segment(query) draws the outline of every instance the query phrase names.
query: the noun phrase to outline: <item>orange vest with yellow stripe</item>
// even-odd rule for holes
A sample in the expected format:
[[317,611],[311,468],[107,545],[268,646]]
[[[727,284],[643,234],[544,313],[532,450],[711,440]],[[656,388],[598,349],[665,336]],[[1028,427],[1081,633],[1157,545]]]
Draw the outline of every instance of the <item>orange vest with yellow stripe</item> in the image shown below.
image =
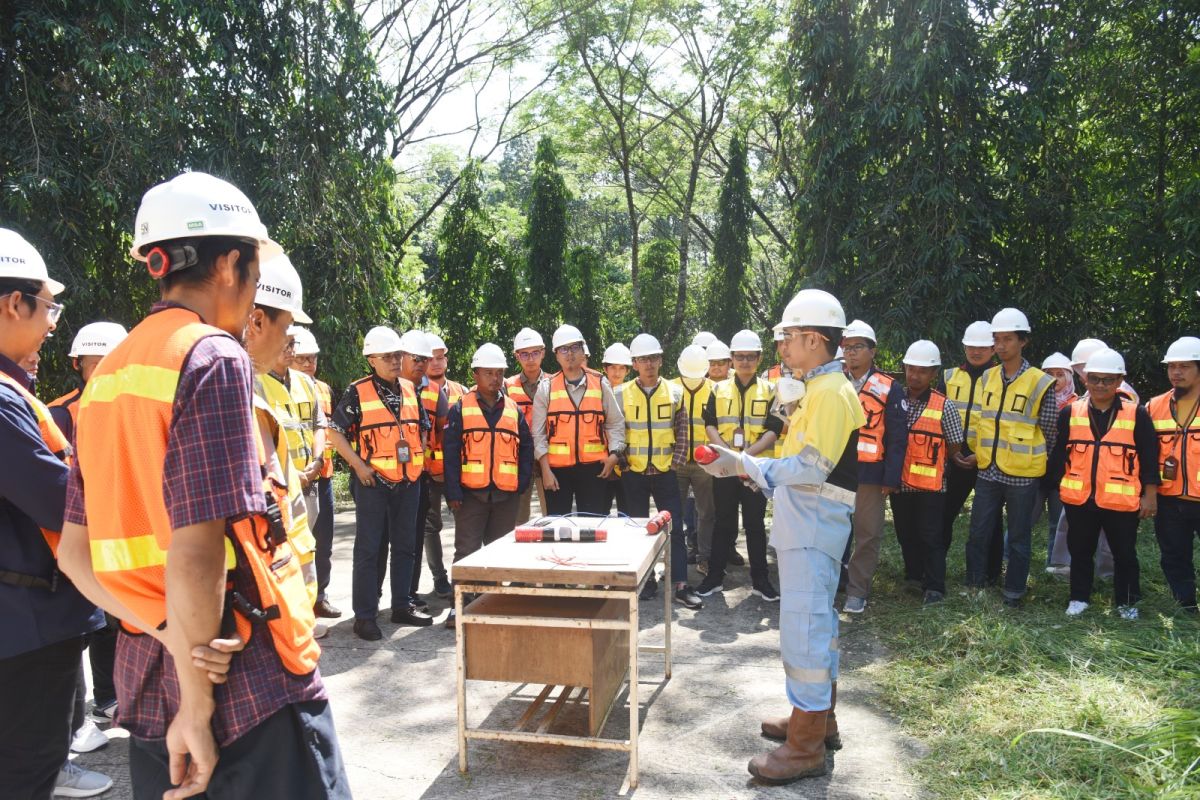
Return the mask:
[[[1200,500],[1200,413],[1194,411],[1190,420],[1178,420],[1175,394],[1172,390],[1151,399],[1146,406],[1160,443],[1159,465],[1161,481],[1158,492],[1161,496],[1176,497],[1191,500]],[[1173,478],[1169,479],[1163,475],[1163,464],[1169,458],[1173,458],[1176,464]]]
[[520,409],[511,398],[500,394],[503,409],[494,427],[489,424],[479,403],[477,391],[469,391],[461,397],[462,425],[462,454],[461,483],[464,488],[474,490],[496,489],[508,492],[516,492],[519,484],[519,429]]
[[[314,379],[317,390],[318,402],[327,421],[332,414],[332,398],[330,386],[322,381]],[[327,433],[321,472],[318,477],[328,479],[332,477],[334,470],[333,456],[336,451]]]
[[1098,508],[1126,512],[1138,511],[1140,504],[1141,486],[1138,455],[1135,447],[1134,432],[1137,406],[1134,402],[1120,401],[1120,408],[1114,411],[1110,427],[1100,439],[1096,438],[1089,419],[1088,400],[1076,400],[1071,406],[1066,468],[1060,487],[1060,497],[1063,503],[1078,506],[1093,498]]
[[77,388],[65,394],[46,404],[49,407],[61,407],[66,409],[70,415],[73,426],[78,420],[78,414],[79,406],[78,402],[82,395],[82,388]]
[[437,416],[438,401],[443,387],[447,394],[447,407],[452,407],[467,391],[466,386],[445,378],[441,387],[431,381],[420,391],[420,399],[433,425],[427,450],[427,469],[430,475],[440,479],[444,474],[444,463],[443,444],[445,419]]
[[[532,398],[526,391],[522,382],[523,373],[519,373],[513,376],[506,378],[504,383],[508,396],[516,403],[526,419],[527,426],[532,428],[532,415],[533,411]],[[537,385],[536,380],[534,384],[535,390]]]
[[607,456],[604,427],[606,417],[603,404],[601,376],[585,371],[586,388],[578,408],[574,403],[568,392],[562,372],[557,374],[550,380],[547,416],[548,460],[551,467],[568,467],[580,464],[602,462]]
[[[0,371],[0,381],[13,388],[30,406],[35,416],[42,439],[53,455],[66,463],[71,463],[71,447],[65,436],[52,418],[47,405],[43,403],[17,381],[6,373]],[[61,532],[43,529],[42,534],[53,554],[57,557],[58,544],[61,538]]]
[[941,492],[946,460],[946,449],[943,432],[942,419],[946,396],[940,392],[931,389],[929,401],[909,431],[905,458],[902,471],[902,481],[908,487],[922,491]]
[[[78,440],[80,468],[86,485],[94,486],[85,499],[93,567],[98,582],[133,612],[138,621],[124,620],[127,629],[138,630],[142,624],[161,628],[167,620],[165,569],[173,532],[161,486],[180,374],[194,346],[203,338],[229,335],[202,322],[196,313],[180,308],[169,308],[150,315],[97,367],[80,400]],[[285,670],[303,676],[314,671],[321,650],[311,635],[315,622],[297,556],[279,519],[276,497],[268,492],[268,515],[256,514],[226,523],[227,611],[232,611],[239,633],[247,639],[258,625],[265,625]],[[253,415],[248,391],[245,408],[226,411]],[[264,457],[260,442],[258,454],[261,464]]]
[[357,452],[379,475],[392,482],[417,481],[423,472],[425,462],[420,427],[420,407],[415,388],[411,382],[403,378],[397,379],[402,400],[399,417],[395,416],[380,397],[372,377],[368,376],[351,385],[358,393],[361,409],[361,415],[354,444]]
[[860,430],[857,446],[858,462],[863,463],[877,463],[884,461],[884,439],[886,432],[886,407],[889,395],[894,382],[890,376],[878,371],[873,371],[866,380],[858,394],[867,422]]

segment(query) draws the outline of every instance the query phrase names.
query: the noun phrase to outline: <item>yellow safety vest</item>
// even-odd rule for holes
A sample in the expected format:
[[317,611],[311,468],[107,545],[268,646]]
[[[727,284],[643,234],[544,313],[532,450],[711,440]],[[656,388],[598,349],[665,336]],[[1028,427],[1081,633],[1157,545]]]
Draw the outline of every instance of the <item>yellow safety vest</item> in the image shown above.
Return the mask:
[[314,426],[313,422],[317,400],[315,386],[309,377],[293,369],[288,369],[289,386],[285,386],[279,379],[269,373],[258,376],[263,398],[271,408],[283,429],[287,444],[287,457],[295,469],[304,471],[314,458]]
[[981,398],[981,377],[974,380],[966,370],[959,367],[944,370],[944,380],[947,397],[952,400],[959,414],[965,438],[964,442],[971,452],[976,452],[978,448],[978,421],[982,413]]
[[276,430],[274,445],[277,458],[283,471],[287,489],[287,501],[290,512],[290,525],[288,529],[288,536],[303,564],[315,558],[315,539],[311,531],[297,467],[287,462],[290,455],[289,438],[285,422],[267,397],[266,385],[270,382],[280,385],[278,381],[264,375],[256,375],[254,405],[255,415],[265,439],[273,426]]
[[1040,408],[1046,393],[1054,384],[1054,379],[1035,367],[1031,367],[1010,383],[1003,382],[1003,365],[990,367],[981,377],[981,412],[977,428],[978,438],[977,462],[980,470],[986,470],[994,461],[1005,475],[1017,477],[1036,478],[1045,474],[1047,463],[1046,442],[1038,422]]
[[670,470],[676,441],[673,424],[675,412],[682,407],[682,391],[678,386],[661,379],[652,393],[648,396],[636,381],[627,382],[620,387],[622,405],[626,426],[626,454],[630,470],[637,473],[645,472],[650,464],[662,473]]
[[694,461],[694,452],[696,447],[708,443],[706,429],[703,417],[703,411],[714,388],[714,383],[706,378],[702,378],[700,386],[694,391],[686,385],[682,378],[675,378],[670,381],[682,389],[682,401],[690,421],[688,454],[689,462]]
[[762,378],[757,376],[754,383],[748,387],[743,395],[736,384],[736,375],[716,384],[714,390],[718,435],[732,446],[735,430],[740,427],[744,433],[744,449],[758,440],[765,431],[765,424],[774,395],[774,385]]

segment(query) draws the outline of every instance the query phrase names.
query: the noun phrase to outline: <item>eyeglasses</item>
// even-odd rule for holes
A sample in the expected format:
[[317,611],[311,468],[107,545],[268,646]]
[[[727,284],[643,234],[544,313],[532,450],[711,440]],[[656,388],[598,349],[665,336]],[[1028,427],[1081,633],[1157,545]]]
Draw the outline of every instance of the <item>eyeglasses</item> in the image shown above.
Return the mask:
[[664,358],[660,355],[651,355],[649,356],[639,356],[632,359],[634,363],[650,364],[657,363],[661,363]]
[[746,362],[758,360],[762,354],[755,352],[751,353],[732,353],[733,360]]
[[1089,374],[1087,376],[1087,383],[1099,386],[1112,386],[1117,385],[1121,382],[1122,378],[1121,376],[1114,376],[1100,377],[1099,375]]
[[583,351],[583,343],[575,343],[562,346],[556,349],[556,353],[566,355],[581,354]]
[[376,358],[386,362],[400,362],[403,358],[404,353],[396,352],[391,353],[377,354],[368,357],[371,358]]
[[[47,306],[47,315],[48,319],[51,324],[56,324],[60,318],[65,308],[63,304],[48,300],[35,294],[29,294],[23,293],[24,296],[29,297]],[[9,296],[15,292],[7,292],[4,296]]]
[[843,353],[854,353],[856,354],[870,349],[869,345],[862,343],[850,345],[842,345]]
[[317,359],[317,355],[313,354],[307,354],[305,355],[294,355],[294,361],[298,364],[305,364],[316,363]]
[[540,359],[544,356],[545,348],[539,348],[535,350],[521,351],[516,353],[517,358],[522,361],[531,361]]
[[412,360],[414,364],[421,364],[426,362],[430,360],[429,357],[422,356],[413,354],[407,354]]

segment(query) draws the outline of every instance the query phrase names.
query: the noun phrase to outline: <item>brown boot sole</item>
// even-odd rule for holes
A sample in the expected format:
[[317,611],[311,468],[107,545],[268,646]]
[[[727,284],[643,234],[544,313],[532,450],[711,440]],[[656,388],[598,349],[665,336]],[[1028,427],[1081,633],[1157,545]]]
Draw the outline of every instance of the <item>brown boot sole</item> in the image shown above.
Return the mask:
[[793,775],[777,777],[767,776],[760,773],[756,768],[755,764],[751,761],[748,766],[749,772],[758,780],[771,785],[785,785],[805,778],[814,777],[818,777],[826,775],[828,771],[824,763],[818,766],[803,770]]

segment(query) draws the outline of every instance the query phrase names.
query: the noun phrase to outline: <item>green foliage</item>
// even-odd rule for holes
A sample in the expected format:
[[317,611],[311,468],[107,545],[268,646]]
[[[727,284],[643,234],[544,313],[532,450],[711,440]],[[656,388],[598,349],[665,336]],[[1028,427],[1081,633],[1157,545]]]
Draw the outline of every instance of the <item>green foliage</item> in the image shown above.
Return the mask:
[[[455,355],[457,363],[462,365],[485,339],[490,327],[488,318],[480,311],[485,309],[485,288],[491,276],[495,251],[492,241],[492,224],[481,202],[480,171],[478,164],[470,160],[461,172],[454,200],[447,209],[438,231],[438,268],[431,281],[437,300],[434,310],[435,319],[447,344],[448,352]],[[505,270],[501,277],[507,288],[511,277]]]
[[735,135],[730,144],[727,170],[721,184],[718,211],[718,223],[713,251],[713,263],[709,273],[706,302],[708,329],[726,343],[732,335],[745,327],[749,318],[743,284],[750,260],[749,229],[752,211],[746,147],[741,138]]
[[591,348],[595,348],[597,359],[602,354],[601,313],[599,293],[606,282],[601,257],[592,247],[576,247],[569,252],[566,262],[566,274],[570,277],[571,289],[571,322],[578,327]]
[[544,137],[538,142],[530,192],[525,243],[528,250],[529,293],[525,316],[527,325],[548,334],[564,319],[566,288],[564,277],[564,261],[568,222],[567,211],[570,195],[559,172],[554,146],[550,137]]
[[663,339],[671,324],[674,310],[670,300],[675,294],[679,271],[679,252],[675,243],[667,239],[656,239],[648,244],[642,255],[642,265],[636,283],[641,295],[649,301],[644,308],[645,318],[645,331]]

